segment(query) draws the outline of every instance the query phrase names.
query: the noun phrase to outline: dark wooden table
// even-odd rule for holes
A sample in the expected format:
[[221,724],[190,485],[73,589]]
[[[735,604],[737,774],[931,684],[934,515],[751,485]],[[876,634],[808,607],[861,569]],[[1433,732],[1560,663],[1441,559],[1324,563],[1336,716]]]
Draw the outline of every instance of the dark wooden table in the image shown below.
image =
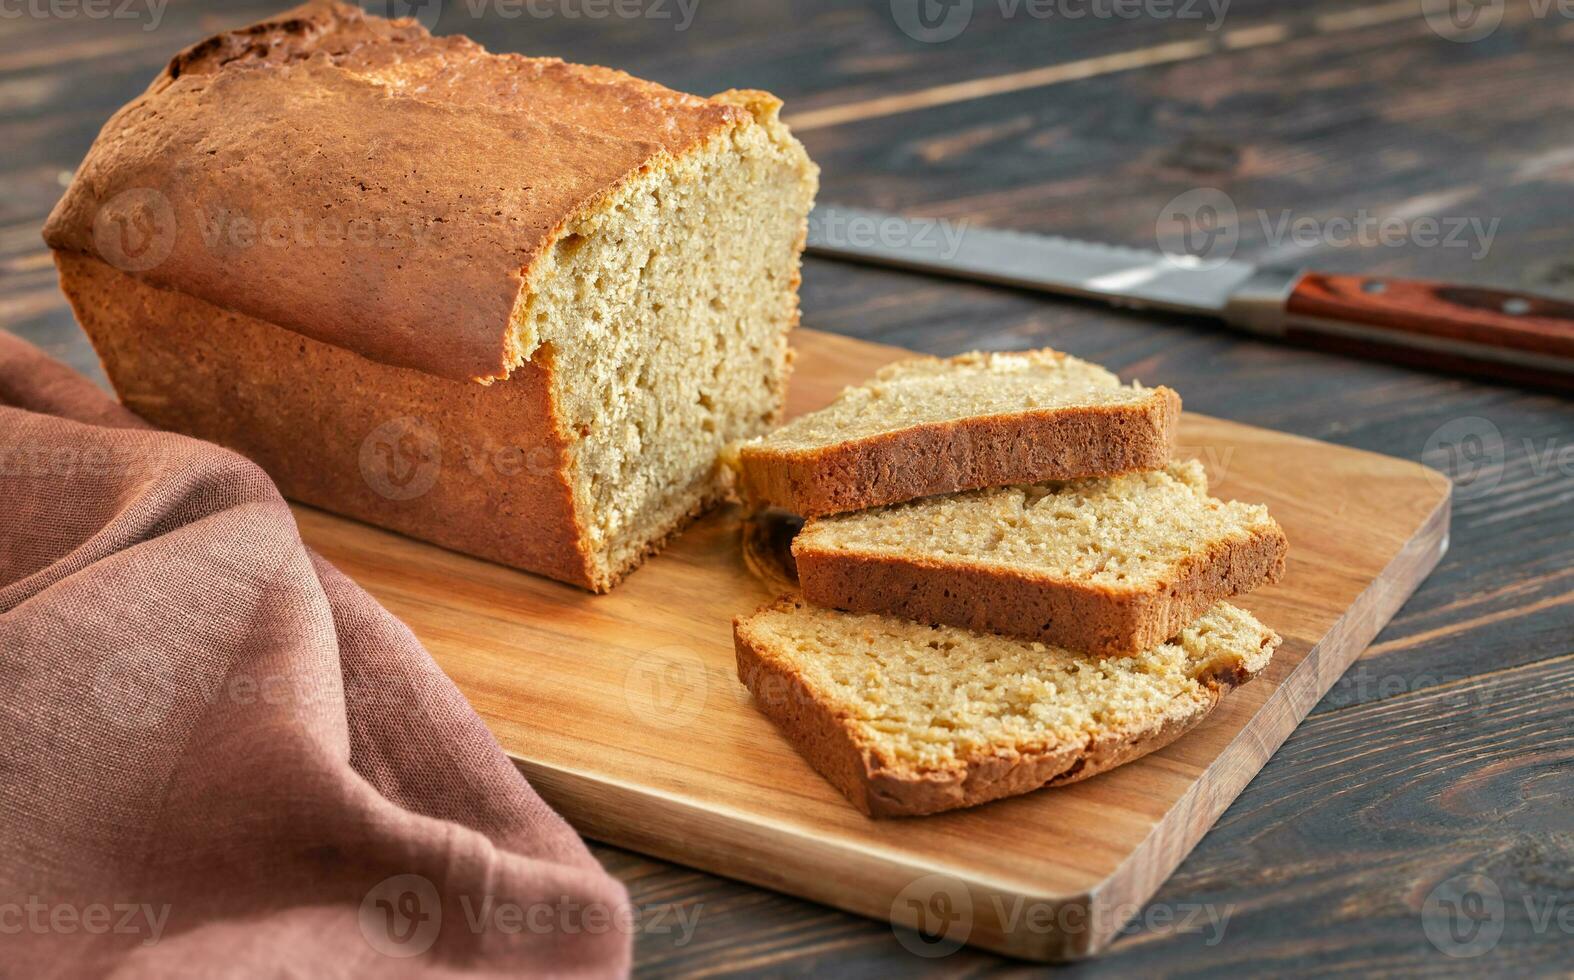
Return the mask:
[[[1153,247],[1158,211],[1178,194],[1201,187],[1222,190],[1238,208],[1241,257],[1303,258],[1329,270],[1421,276],[1574,296],[1574,22],[1555,4],[1508,3],[1495,30],[1471,42],[1443,38],[1416,0],[1233,1],[1220,22],[1206,0],[932,1],[930,41],[904,33],[909,2],[601,0],[449,0],[436,30],[470,34],[493,48],[611,64],[692,92],[754,86],[778,92],[823,174],[823,200]],[[1551,396],[1269,345],[1196,323],[811,260],[804,275],[806,324],[940,354],[1049,344],[1182,391],[1190,409],[1430,463],[1456,478],[1452,547],[1437,571],[1259,775],[1154,899],[1154,910],[1104,957],[1065,972],[1201,973],[1229,969],[1288,975],[1351,969],[1384,974],[1566,972],[1574,960],[1574,403]],[[100,125],[182,45],[281,8],[268,2],[213,5],[114,0],[109,18],[66,7],[6,5],[0,44],[0,324],[102,379],[61,295],[37,229]],[[637,940],[641,973],[871,974],[1000,972],[1024,966],[970,949],[936,960],[915,959],[886,925],[599,845],[595,850],[644,907],[676,905],[699,923],[691,936],[653,924]],[[1488,953],[1467,958],[1431,915],[1463,889],[1484,897]],[[1163,914],[1200,906],[1230,914],[1225,930],[1176,928]]]

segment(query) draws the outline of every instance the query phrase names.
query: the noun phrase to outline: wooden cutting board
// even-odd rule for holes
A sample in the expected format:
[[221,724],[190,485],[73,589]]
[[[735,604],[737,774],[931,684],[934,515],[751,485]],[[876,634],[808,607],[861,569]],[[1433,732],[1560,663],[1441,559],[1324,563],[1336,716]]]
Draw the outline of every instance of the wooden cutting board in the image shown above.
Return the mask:
[[[709,515],[607,596],[597,596],[306,508],[296,508],[305,539],[411,626],[543,796],[586,836],[925,931],[903,936],[910,947],[936,953],[966,942],[1033,959],[1068,959],[1098,952],[1142,906],[1299,722],[1433,568],[1447,545],[1449,485],[1445,477],[1419,464],[1188,413],[1181,426],[1180,455],[1202,458],[1220,496],[1267,503],[1292,544],[1284,582],[1239,601],[1286,638],[1267,674],[1231,695],[1201,727],[1158,753],[1083,783],[933,817],[888,821],[866,819],[804,763],[753,706],[735,676],[730,620],[773,597],[742,564],[735,509]],[[789,411],[814,409],[903,351],[802,329]]]

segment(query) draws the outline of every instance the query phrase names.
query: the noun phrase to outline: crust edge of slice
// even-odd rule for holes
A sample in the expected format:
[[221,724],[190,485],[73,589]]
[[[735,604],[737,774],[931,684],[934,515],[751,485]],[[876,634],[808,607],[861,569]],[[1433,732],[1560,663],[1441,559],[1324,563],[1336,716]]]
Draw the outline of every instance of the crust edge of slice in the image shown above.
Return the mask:
[[803,596],[814,605],[865,613],[882,613],[924,623],[937,623],[1034,640],[1097,656],[1136,654],[1170,638],[1221,600],[1241,595],[1282,579],[1289,543],[1280,525],[1269,516],[1267,525],[1243,538],[1213,542],[1207,551],[1192,555],[1177,569],[1175,577],[1147,590],[1123,592],[1095,583],[1041,576],[980,562],[880,556],[819,548],[799,537],[792,547]]
[[781,451],[747,443],[738,449],[741,494],[754,506],[776,505],[808,518],[892,504],[931,495],[1000,485],[1107,476],[1161,468],[1170,460],[1181,411],[1181,398],[1173,389],[1157,385],[1144,400],[1120,404],[1047,409],[922,424],[814,450]]
[[1262,646],[1267,652],[1256,666],[1200,677],[1197,690],[1176,698],[1165,712],[1142,725],[1113,729],[1078,745],[996,753],[943,769],[917,770],[886,764],[870,747],[860,744],[838,712],[789,669],[756,645],[747,628],[750,619],[762,612],[794,608],[798,600],[790,593],[733,622],[738,674],[760,711],[771,720],[808,763],[862,812],[872,818],[919,816],[967,807],[1089,778],[1164,747],[1201,723],[1230,691],[1255,678],[1265,669],[1282,639],[1264,625]]

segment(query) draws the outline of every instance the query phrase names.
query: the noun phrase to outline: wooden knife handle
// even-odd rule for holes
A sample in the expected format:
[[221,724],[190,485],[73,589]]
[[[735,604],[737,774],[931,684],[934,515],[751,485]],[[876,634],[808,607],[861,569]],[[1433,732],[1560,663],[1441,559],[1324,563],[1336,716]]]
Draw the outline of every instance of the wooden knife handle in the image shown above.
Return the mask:
[[1382,277],[1334,275],[1308,272],[1296,283],[1285,307],[1290,319],[1285,336],[1306,344],[1518,381],[1574,390],[1574,303],[1506,291]]

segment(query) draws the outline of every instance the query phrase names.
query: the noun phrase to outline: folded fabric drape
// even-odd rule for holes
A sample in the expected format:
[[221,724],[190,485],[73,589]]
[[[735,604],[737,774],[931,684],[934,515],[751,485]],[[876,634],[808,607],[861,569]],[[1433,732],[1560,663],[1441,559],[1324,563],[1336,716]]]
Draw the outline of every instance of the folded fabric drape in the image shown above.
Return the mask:
[[80,375],[0,331],[0,975],[237,975],[484,974],[621,975],[628,970],[635,913],[622,886],[604,873],[576,835],[527,785],[462,696],[407,628],[302,543],[288,507],[260,468],[220,447],[148,428]]

